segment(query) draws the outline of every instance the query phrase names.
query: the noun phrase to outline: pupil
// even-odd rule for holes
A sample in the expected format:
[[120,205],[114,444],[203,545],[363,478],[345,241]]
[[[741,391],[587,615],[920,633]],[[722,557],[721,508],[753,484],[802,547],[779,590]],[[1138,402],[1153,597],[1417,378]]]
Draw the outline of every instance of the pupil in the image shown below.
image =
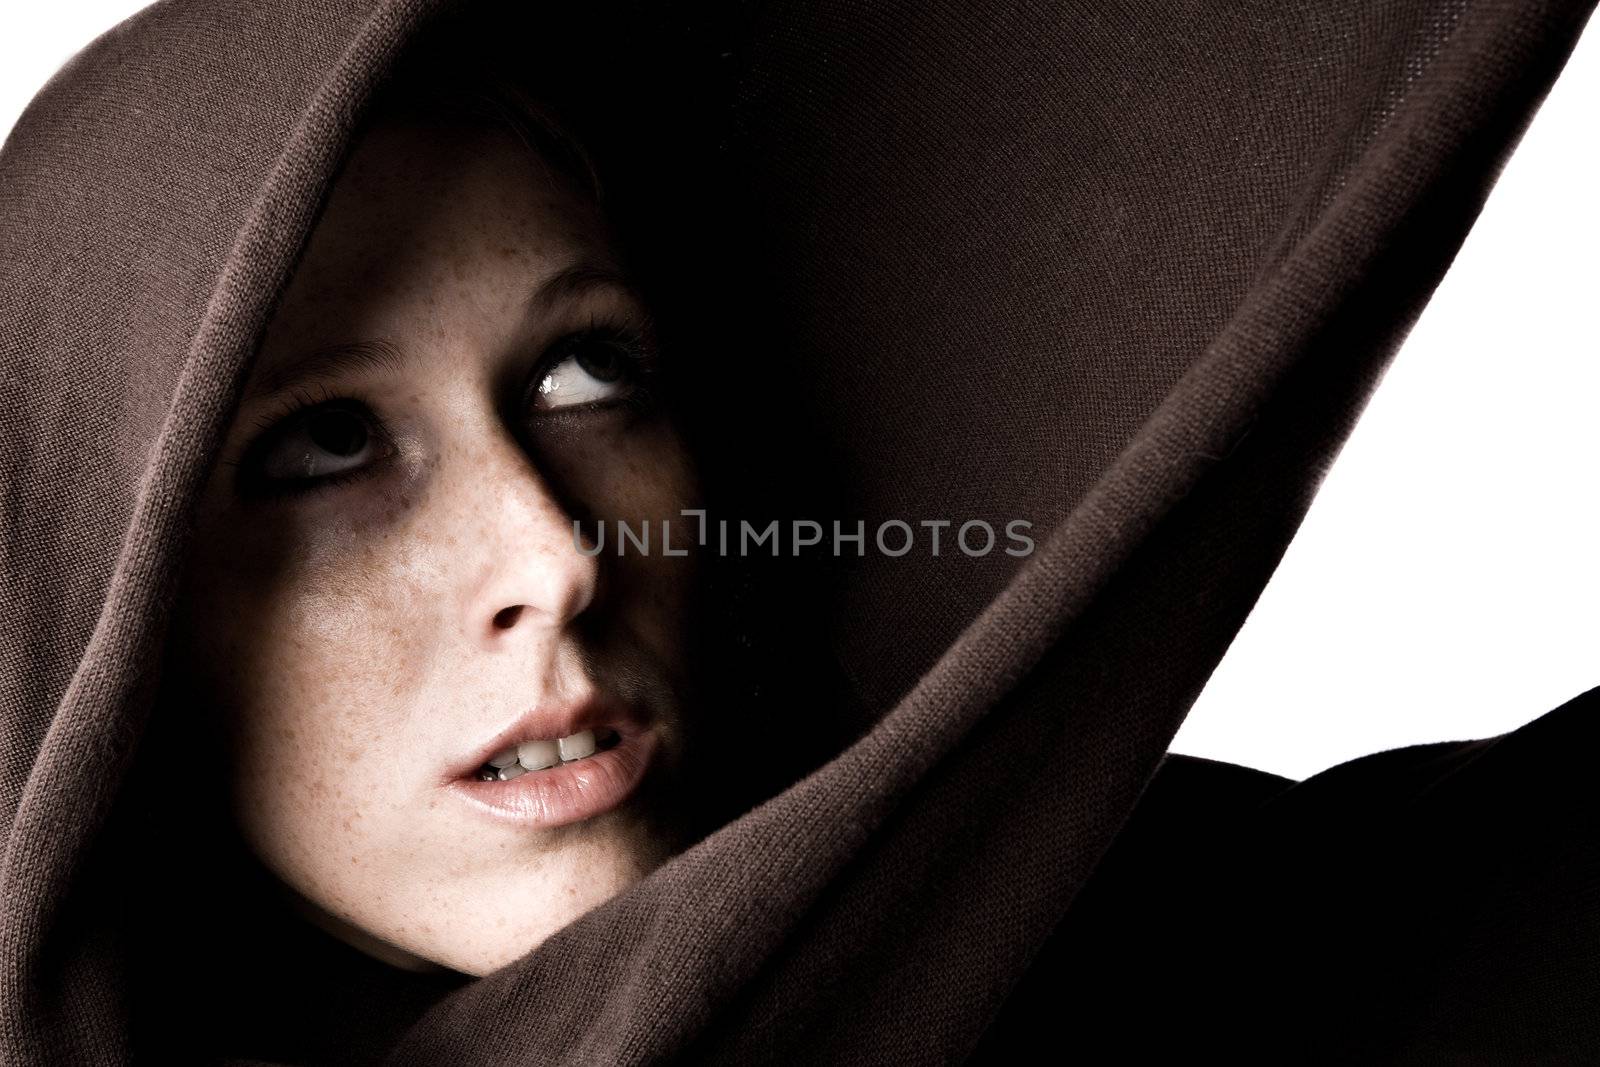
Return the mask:
[[366,443],[367,435],[365,426],[358,420],[350,417],[349,413],[335,411],[318,413],[312,417],[308,431],[318,446],[333,454],[344,456],[356,452]]
[[620,359],[615,349],[608,346],[600,346],[600,350],[603,354],[598,361],[586,353],[594,352],[595,348],[587,346],[578,350],[576,357],[587,373],[603,382],[612,382],[621,375]]

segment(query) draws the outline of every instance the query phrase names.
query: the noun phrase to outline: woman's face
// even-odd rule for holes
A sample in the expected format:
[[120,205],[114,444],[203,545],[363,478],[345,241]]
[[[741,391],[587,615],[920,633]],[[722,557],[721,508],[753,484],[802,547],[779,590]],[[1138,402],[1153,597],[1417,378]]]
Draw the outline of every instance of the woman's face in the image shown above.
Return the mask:
[[[485,973],[513,960],[682,849],[688,619],[695,557],[683,509],[698,506],[694,473],[672,424],[647,387],[652,347],[639,298],[621,281],[605,229],[586,200],[542,178],[524,147],[503,133],[416,122],[381,124],[356,145],[263,340],[223,452],[200,503],[176,632],[202,710],[226,727],[235,818],[246,842],[314,921],[367,952],[401,966]],[[650,551],[616,552],[617,522],[650,532]],[[603,552],[575,539],[573,518],[604,525]],[[673,521],[671,555],[660,546],[663,519]]]

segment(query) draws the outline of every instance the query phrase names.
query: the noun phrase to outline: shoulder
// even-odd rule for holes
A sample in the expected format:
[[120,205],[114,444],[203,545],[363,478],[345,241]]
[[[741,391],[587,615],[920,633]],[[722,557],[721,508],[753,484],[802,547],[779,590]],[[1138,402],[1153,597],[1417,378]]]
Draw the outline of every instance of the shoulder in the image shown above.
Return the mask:
[[[1600,801],[1596,797],[1600,686],[1509,732],[1491,738],[1410,746],[1362,756],[1300,781],[1198,757],[1168,755],[1123,828],[1000,1016],[1014,1027],[1037,1011],[1073,1031],[1084,1048],[1160,1056],[1225,1050],[1235,1062],[1362,1063],[1600,1063],[1600,845]],[[1133,1007],[1156,1023],[1139,1031],[1109,1022]]]
[[1365,852],[1394,847],[1439,850],[1471,841],[1480,849],[1490,844],[1529,857],[1543,846],[1568,847],[1574,838],[1594,829],[1600,806],[1594,787],[1600,755],[1600,687],[1596,685],[1515,730],[1489,738],[1403,746],[1352,759],[1300,781],[1218,761],[1169,753],[1159,768],[1125,828],[1127,849],[1143,849],[1140,837],[1182,827],[1215,839],[1215,848],[1231,841],[1246,852],[1270,850],[1273,865],[1301,853],[1309,863],[1330,850]]
[[1258,982],[1262,1002],[1273,1007],[1283,1036],[1322,1034],[1321,1049],[1342,1050],[1332,1063],[1401,1056],[1407,1062],[1600,1062],[1600,842],[1600,805],[1595,792],[1600,693],[1597,686],[1517,729],[1488,739],[1405,747],[1343,763],[1277,794],[1241,834],[1235,855],[1248,880],[1227,912],[1231,933],[1250,945],[1257,971],[1286,981]]

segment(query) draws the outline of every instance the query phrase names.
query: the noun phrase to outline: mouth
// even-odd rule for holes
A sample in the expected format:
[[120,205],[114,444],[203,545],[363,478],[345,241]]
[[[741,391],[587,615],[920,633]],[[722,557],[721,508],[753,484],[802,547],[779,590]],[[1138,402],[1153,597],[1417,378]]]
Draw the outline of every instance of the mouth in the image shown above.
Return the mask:
[[602,728],[598,731],[588,729],[554,740],[531,740],[507,748],[481,765],[473,777],[479,781],[508,781],[527,773],[538,773],[576,761],[591,758],[597,753],[614,747],[621,742],[621,735],[615,728]]
[[445,783],[446,790],[479,814],[496,821],[529,828],[549,828],[586,820],[623,804],[636,791],[654,761],[661,740],[656,729],[636,707],[595,695],[564,707],[541,707],[525,714],[452,769]]

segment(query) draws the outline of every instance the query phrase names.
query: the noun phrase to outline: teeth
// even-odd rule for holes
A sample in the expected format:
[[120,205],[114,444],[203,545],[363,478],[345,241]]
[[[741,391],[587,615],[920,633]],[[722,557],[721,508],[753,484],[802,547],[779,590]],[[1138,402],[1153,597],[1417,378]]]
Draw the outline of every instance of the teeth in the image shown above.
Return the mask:
[[508,781],[530,771],[540,770],[593,755],[599,749],[595,731],[586,729],[554,741],[544,740],[527,741],[496,754],[480,771],[477,778],[488,781],[497,780]]
[[517,761],[524,767],[530,770],[544,769],[553,766],[562,760],[557,741],[530,741],[522,744],[516,749]]
[[571,736],[559,739],[557,743],[561,760],[573,760],[593,754],[596,750],[596,736],[591,730],[583,730]]

